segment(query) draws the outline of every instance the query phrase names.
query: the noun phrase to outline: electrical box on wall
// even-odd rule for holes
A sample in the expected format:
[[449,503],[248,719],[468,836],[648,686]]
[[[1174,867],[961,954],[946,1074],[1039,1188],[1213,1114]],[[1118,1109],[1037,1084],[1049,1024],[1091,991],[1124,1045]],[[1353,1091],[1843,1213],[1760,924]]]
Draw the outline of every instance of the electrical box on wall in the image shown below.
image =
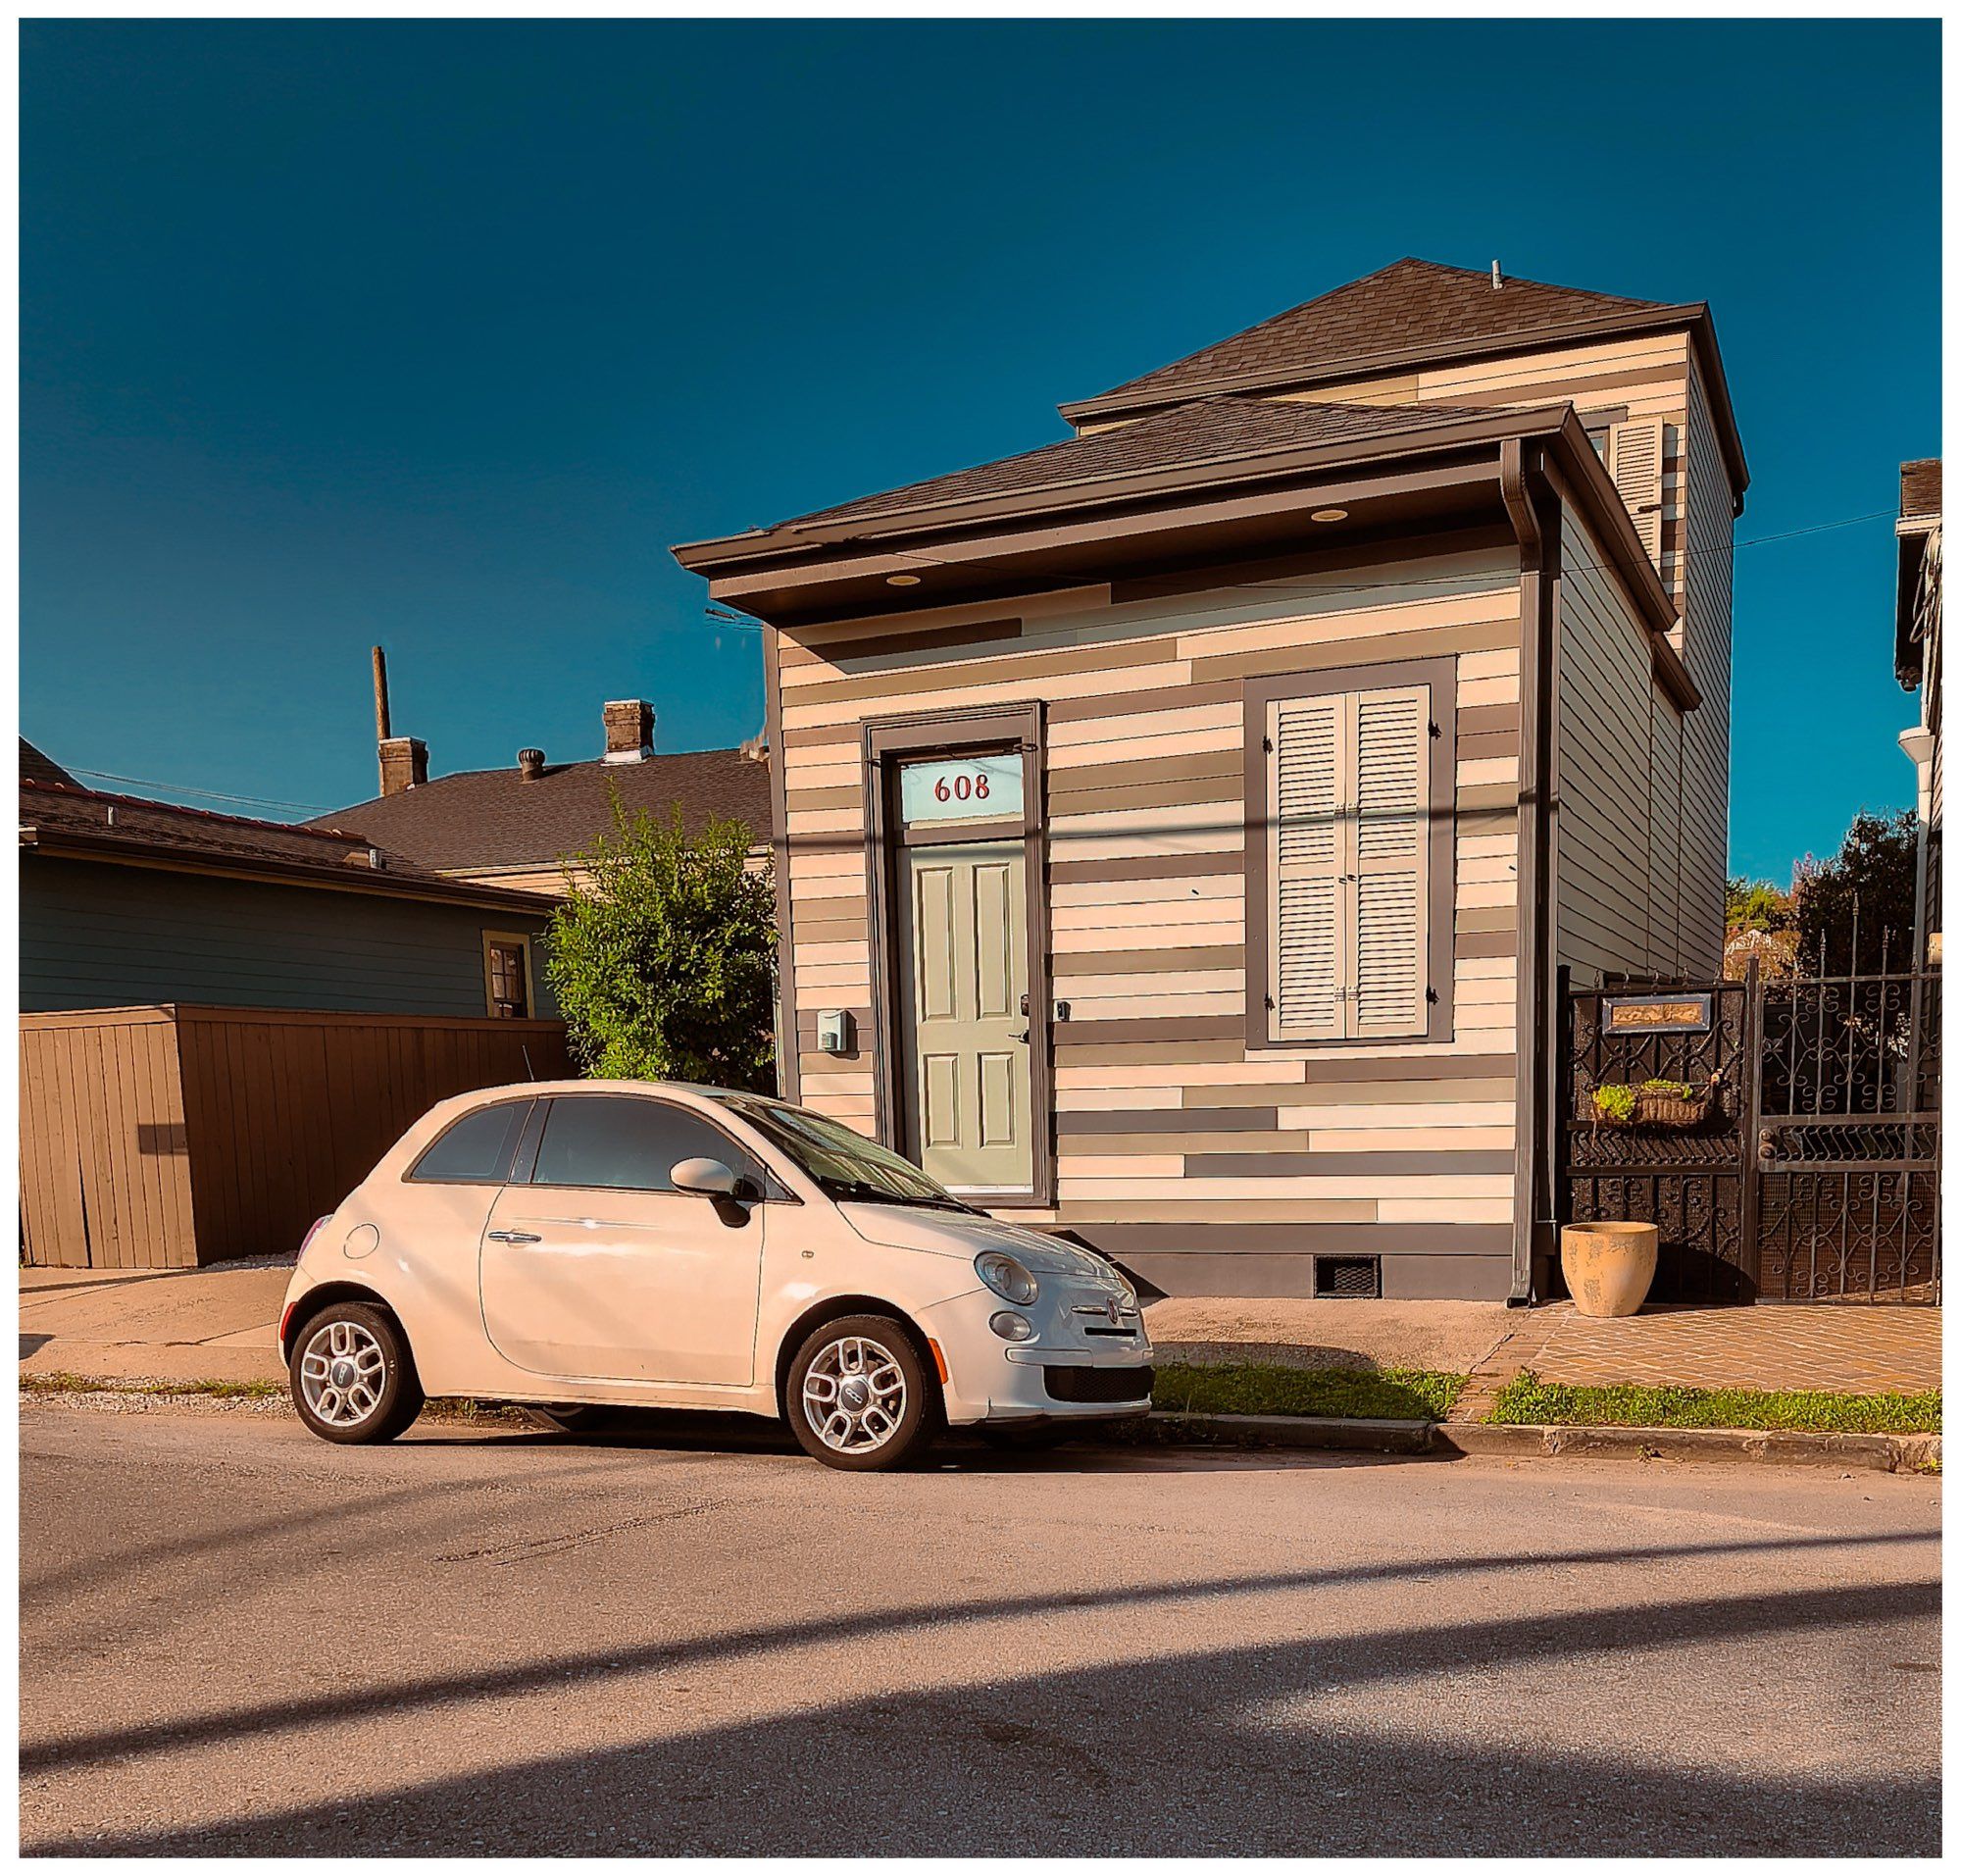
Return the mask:
[[846,1010],[820,1011],[817,1020],[817,1043],[821,1051],[833,1054],[848,1053],[851,1048],[851,1013]]

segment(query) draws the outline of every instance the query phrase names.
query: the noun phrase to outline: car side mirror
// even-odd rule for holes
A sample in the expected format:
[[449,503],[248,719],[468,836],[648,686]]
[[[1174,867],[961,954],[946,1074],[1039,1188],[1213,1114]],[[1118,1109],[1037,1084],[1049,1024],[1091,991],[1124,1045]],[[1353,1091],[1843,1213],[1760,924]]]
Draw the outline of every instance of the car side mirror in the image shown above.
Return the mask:
[[744,1184],[726,1163],[710,1157],[698,1156],[679,1161],[671,1168],[670,1181],[676,1191],[718,1198],[731,1199],[738,1197]]

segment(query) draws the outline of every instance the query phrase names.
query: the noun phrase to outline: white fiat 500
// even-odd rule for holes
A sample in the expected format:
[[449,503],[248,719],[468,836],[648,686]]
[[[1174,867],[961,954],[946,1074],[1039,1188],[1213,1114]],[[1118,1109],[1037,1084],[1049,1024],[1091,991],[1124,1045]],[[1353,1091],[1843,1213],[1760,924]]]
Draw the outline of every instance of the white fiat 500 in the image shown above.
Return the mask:
[[805,1450],[832,1467],[867,1470],[899,1464],[947,1424],[1013,1441],[1148,1409],[1152,1357],[1134,1287],[1102,1256],[971,1209],[909,1162],[825,1116],[770,1098],[680,1085],[564,1081],[485,1090],[439,1104],[411,1129],[339,1208],[311,1231],[286,1296],[279,1333],[298,1414],[321,1438],[345,1444],[392,1439],[413,1423],[427,1394],[529,1403],[570,1428],[610,1406],[736,1409],[786,1419]]

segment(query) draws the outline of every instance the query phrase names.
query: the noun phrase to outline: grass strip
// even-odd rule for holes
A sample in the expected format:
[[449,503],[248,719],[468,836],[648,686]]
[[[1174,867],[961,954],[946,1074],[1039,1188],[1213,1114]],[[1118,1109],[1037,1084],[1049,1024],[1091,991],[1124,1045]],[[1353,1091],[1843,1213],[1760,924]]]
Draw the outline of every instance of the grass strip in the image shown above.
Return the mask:
[[1526,1370],[1499,1392],[1488,1419],[1495,1424],[1662,1427],[1886,1434],[1939,1433],[1941,1393],[1859,1394],[1806,1391],[1769,1391],[1626,1385],[1591,1387],[1547,1383]]
[[1467,1379],[1465,1375],[1433,1371],[1343,1368],[1299,1368],[1267,1363],[1159,1364],[1151,1401],[1162,1411],[1243,1415],[1270,1414],[1340,1418],[1440,1420],[1447,1414]]

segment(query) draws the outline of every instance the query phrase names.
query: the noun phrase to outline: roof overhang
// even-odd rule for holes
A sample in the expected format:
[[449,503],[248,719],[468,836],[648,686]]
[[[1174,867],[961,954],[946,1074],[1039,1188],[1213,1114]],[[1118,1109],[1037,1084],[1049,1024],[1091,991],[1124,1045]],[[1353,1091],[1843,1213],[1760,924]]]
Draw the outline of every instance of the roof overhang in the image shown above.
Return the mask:
[[[1324,550],[1331,556],[1395,539],[1512,525],[1502,478],[1506,445],[1533,445],[1533,461],[1585,518],[1657,644],[1657,675],[1684,709],[1699,699],[1666,635],[1680,620],[1623,503],[1570,403],[1483,413],[1416,431],[1102,480],[1020,495],[947,502],[827,526],[775,528],[675,549],[679,564],[708,578],[712,598],[779,627],[842,619],[905,618],[929,607],[979,602],[1185,568]],[[1315,524],[1314,511],[1346,509],[1341,523]],[[894,589],[895,574],[917,583]]]
[[1308,367],[1227,374],[1171,386],[1122,388],[1057,407],[1071,425],[1134,418],[1199,397],[1232,393],[1272,392],[1338,383],[1416,366],[1432,366],[1515,355],[1562,342],[1583,342],[1655,331],[1683,330],[1688,334],[1703,378],[1733,491],[1735,511],[1740,513],[1749,476],[1709,307],[1699,302],[1608,313],[1560,322],[1480,340],[1446,339],[1358,352]]
[[73,858],[262,883],[461,905],[486,910],[549,916],[556,902],[552,898],[509,888],[484,887],[425,875],[408,875],[349,865],[344,868],[189,851],[164,842],[150,842],[23,822],[20,832],[20,846],[44,856]]

